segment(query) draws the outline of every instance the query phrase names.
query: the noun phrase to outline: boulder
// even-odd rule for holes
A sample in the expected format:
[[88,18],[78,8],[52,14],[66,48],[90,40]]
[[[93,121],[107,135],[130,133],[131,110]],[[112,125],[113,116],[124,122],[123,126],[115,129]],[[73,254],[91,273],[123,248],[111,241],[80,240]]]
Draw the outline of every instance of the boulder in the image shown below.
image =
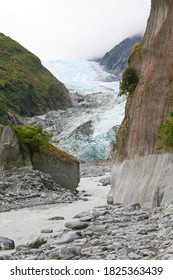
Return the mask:
[[36,249],[40,247],[44,244],[46,243],[46,241],[44,237],[35,237],[30,241],[29,241],[27,245],[29,248]]
[[50,175],[58,185],[67,189],[74,190],[77,188],[80,179],[79,170],[79,161],[72,156],[62,151],[61,151],[50,145],[53,151],[49,151],[46,153],[35,153],[32,157],[27,148],[24,144],[19,143],[17,136],[13,130],[10,126],[0,126],[0,180],[3,180],[7,171],[13,172],[22,167],[27,167],[36,169],[42,172]]
[[56,242],[56,244],[65,244],[73,242],[73,241],[81,238],[80,234],[74,231],[70,231],[66,233],[64,233],[64,235],[59,238]]
[[14,241],[6,237],[0,237],[0,250],[10,250],[15,248],[15,244]]
[[57,154],[43,153],[35,153],[32,158],[33,167],[41,172],[50,174],[54,181],[64,188],[72,190],[76,189],[78,185],[80,180],[79,167],[79,161],[75,158],[66,153],[61,152],[63,153],[60,154],[56,153]]

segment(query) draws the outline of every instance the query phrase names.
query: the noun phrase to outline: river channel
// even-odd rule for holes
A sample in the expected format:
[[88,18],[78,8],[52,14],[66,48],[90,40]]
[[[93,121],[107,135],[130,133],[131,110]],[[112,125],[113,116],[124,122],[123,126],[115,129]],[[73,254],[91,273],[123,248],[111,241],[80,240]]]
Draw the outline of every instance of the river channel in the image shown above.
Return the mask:
[[[63,229],[66,222],[72,221],[73,217],[77,214],[84,211],[91,210],[95,207],[107,204],[107,195],[110,189],[110,186],[102,186],[99,181],[103,177],[89,177],[85,178],[81,178],[80,184],[78,188],[79,192],[86,191],[87,197],[87,201],[80,200],[70,203],[66,203],[56,204],[37,206],[29,208],[25,208],[18,210],[13,210],[8,212],[4,212],[0,213],[0,235],[6,237],[10,238],[14,240],[16,246],[23,244],[25,244],[36,236],[47,236],[52,234],[45,234],[41,233],[41,230],[46,229],[52,229],[54,234],[58,233]],[[64,220],[49,220],[50,218],[59,216],[64,217]],[[0,254],[4,253],[2,250]]]

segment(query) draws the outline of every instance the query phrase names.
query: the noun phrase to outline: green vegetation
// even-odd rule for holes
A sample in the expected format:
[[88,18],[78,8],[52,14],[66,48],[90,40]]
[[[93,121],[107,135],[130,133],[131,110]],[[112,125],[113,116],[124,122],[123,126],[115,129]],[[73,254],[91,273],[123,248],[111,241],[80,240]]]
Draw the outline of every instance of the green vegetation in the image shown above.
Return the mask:
[[46,151],[49,147],[49,142],[52,136],[52,135],[42,129],[41,127],[37,126],[31,126],[28,125],[24,126],[14,126],[13,128],[18,137],[20,145],[25,144],[28,148],[31,154],[31,155],[35,152],[42,152]]
[[45,67],[43,67],[39,58],[34,55],[19,44],[10,38],[1,33],[0,34],[0,122],[4,124],[4,116],[8,109],[22,116],[31,116],[44,113],[49,110],[60,109],[68,107],[70,102],[67,95],[68,92],[62,83],[57,80]]
[[171,150],[172,152],[173,148],[173,109],[170,113],[170,117],[169,115],[168,117],[163,119],[162,123],[158,125],[158,140],[159,144],[157,145],[157,149],[159,150],[163,150],[167,151]]
[[49,143],[50,139],[52,138],[52,134],[50,134],[42,129],[42,128],[38,126],[21,125],[19,126],[14,126],[13,128],[19,140],[22,149],[24,143],[27,146],[31,155],[32,156],[35,152],[40,153],[53,154],[66,159],[75,159],[73,156],[65,152],[58,149],[54,146]]
[[141,54],[142,44],[142,40],[141,40],[138,42],[132,47],[131,52],[128,59],[128,63],[130,64],[133,59],[134,58],[139,60],[140,63],[141,61]]
[[124,94],[127,95],[129,93],[133,93],[138,83],[138,77],[135,70],[133,68],[129,67],[127,67],[124,72],[122,76],[122,80],[120,81],[120,85],[119,90],[120,88],[119,96],[124,95]]
[[142,41],[141,40],[135,44],[132,48],[131,53],[132,54],[135,52],[139,52],[141,49],[141,45]]

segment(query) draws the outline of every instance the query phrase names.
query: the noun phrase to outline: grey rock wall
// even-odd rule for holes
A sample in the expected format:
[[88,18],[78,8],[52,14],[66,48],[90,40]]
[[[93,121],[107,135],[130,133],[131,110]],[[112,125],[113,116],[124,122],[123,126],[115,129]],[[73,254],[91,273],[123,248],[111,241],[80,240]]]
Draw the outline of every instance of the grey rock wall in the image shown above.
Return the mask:
[[146,202],[150,202],[154,206],[160,206],[166,205],[173,202],[173,154],[169,153],[163,154],[157,154],[149,155],[142,157],[137,156],[133,159],[129,160],[125,160],[122,162],[116,162],[113,166],[111,172],[111,176],[112,188],[110,193],[108,196],[108,201],[115,203],[123,203],[127,204],[137,202],[145,203]]
[[4,171],[13,169],[14,168],[29,166],[32,167],[32,162],[31,164],[29,153],[25,146],[24,151],[26,152],[22,153],[18,140],[18,139],[12,128],[9,126],[2,126],[0,129],[0,180],[4,175]]

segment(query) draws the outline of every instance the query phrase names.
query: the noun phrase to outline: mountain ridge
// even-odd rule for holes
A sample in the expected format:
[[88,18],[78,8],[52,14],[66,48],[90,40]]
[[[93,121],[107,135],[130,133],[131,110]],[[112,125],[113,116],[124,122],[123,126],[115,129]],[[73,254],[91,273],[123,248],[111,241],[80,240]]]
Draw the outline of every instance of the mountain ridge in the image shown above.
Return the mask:
[[18,43],[2,33],[0,33],[0,123],[6,124],[11,122],[9,114],[13,115],[13,113],[22,116],[31,116],[45,113],[50,110],[60,109],[64,109],[73,105],[67,88],[42,65],[40,59]]
[[128,59],[132,49],[132,47],[142,39],[142,35],[138,34],[134,35],[125,39],[118,44],[105,54],[102,58],[97,60],[101,66],[103,66],[105,70],[109,72],[115,76],[117,80],[120,80],[122,74],[128,63]]

